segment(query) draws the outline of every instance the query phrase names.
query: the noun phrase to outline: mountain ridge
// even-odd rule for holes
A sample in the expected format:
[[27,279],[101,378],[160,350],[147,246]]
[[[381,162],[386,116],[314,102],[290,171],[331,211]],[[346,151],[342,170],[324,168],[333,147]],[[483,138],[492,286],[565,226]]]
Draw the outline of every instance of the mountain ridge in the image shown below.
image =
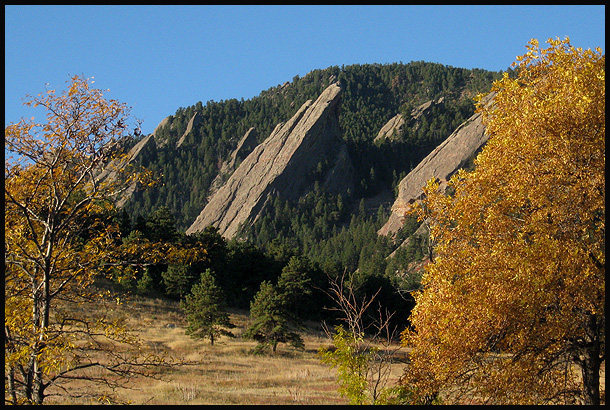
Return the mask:
[[[314,102],[307,100],[288,122],[279,124],[267,139],[256,147],[241,163],[225,183],[213,196],[192,225],[185,232],[189,234],[202,230],[209,225],[217,227],[222,235],[232,237],[236,234],[239,226],[249,220],[256,221],[259,210],[263,208],[268,193],[274,191],[293,199],[297,198],[305,181],[300,180],[298,176],[309,173],[313,165],[310,156],[319,157],[324,148],[332,148],[335,144],[326,142],[331,139],[338,139],[337,121],[336,114],[332,112],[338,101],[341,89],[337,84],[331,84]],[[338,154],[346,151],[339,147]]]

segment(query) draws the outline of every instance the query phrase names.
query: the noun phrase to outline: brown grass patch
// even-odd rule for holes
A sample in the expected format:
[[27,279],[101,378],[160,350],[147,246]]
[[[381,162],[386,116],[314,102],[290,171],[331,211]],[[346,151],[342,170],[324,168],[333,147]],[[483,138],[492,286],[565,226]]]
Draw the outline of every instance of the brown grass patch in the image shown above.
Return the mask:
[[[316,329],[304,333],[305,350],[297,350],[283,344],[279,344],[277,354],[257,355],[251,353],[257,342],[241,339],[241,335],[248,324],[247,311],[230,310],[231,321],[237,326],[233,331],[235,338],[220,337],[212,347],[208,340],[196,340],[185,334],[186,321],[178,303],[161,299],[135,297],[130,301],[126,301],[121,307],[121,312],[127,315],[129,324],[137,335],[143,340],[148,351],[157,353],[166,352],[168,356],[189,364],[159,370],[160,380],[145,378],[136,378],[127,386],[113,393],[119,401],[135,404],[343,404],[348,402],[338,394],[334,370],[321,363],[316,353],[318,348],[330,342]],[[55,398],[47,404],[86,404],[67,399]]]

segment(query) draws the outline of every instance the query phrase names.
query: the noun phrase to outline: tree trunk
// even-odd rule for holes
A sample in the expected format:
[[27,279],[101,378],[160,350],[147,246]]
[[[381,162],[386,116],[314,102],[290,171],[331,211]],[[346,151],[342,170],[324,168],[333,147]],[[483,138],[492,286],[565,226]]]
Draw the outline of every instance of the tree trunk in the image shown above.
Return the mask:
[[600,405],[600,385],[599,374],[601,362],[600,353],[599,328],[596,315],[591,314],[587,314],[585,328],[587,340],[581,352],[580,361],[583,389],[583,400],[585,405]]
[[11,397],[12,403],[13,405],[17,405],[17,399],[15,386],[14,377],[15,369],[12,365],[9,370],[8,383],[8,387],[9,393]]
[[214,334],[212,331],[210,334],[210,340],[212,347],[214,344]]

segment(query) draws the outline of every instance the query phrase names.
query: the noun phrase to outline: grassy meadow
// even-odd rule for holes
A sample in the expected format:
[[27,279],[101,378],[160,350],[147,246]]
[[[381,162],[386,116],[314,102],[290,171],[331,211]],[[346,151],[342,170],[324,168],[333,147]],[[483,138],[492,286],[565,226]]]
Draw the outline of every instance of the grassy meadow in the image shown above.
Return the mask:
[[[185,334],[186,322],[178,303],[163,299],[136,297],[120,306],[120,311],[128,317],[129,324],[151,352],[157,353],[166,351],[169,356],[189,364],[159,370],[159,380],[143,377],[134,379],[129,386],[113,393],[119,401],[134,404],[289,404],[348,404],[347,400],[338,395],[335,370],[321,363],[316,351],[323,346],[330,346],[331,342],[319,325],[311,323],[303,334],[305,350],[297,350],[285,344],[280,344],[275,354],[254,355],[252,351],[257,342],[243,339],[241,335],[247,327],[249,319],[247,311],[230,310],[231,321],[237,326],[232,330],[235,338],[221,337],[211,346],[209,340],[194,339]],[[74,399],[50,397],[47,404],[88,404]],[[391,384],[402,374],[403,365],[398,363],[392,369]],[[74,388],[80,382],[74,380]]]

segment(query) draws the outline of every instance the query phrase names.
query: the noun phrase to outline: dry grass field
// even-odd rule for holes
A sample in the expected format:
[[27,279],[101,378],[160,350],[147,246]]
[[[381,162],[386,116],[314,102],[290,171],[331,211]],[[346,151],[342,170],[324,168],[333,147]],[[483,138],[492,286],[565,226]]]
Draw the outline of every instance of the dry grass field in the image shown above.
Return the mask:
[[[285,344],[279,344],[276,354],[255,355],[251,352],[257,343],[240,337],[249,324],[248,311],[230,310],[231,321],[237,326],[233,331],[235,338],[221,337],[211,346],[209,340],[193,339],[185,334],[186,321],[178,303],[162,299],[136,297],[120,306],[120,313],[128,318],[129,325],[145,344],[147,352],[164,353],[178,361],[188,363],[167,368],[160,368],[156,378],[136,377],[129,385],[114,392],[113,396],[120,402],[132,404],[166,405],[179,404],[269,404],[273,405],[304,404],[320,405],[331,404],[348,404],[347,400],[339,395],[335,370],[321,363],[317,350],[323,346],[330,346],[331,342],[319,326],[311,323],[302,335],[305,343],[305,350],[297,350]],[[91,404],[86,400],[78,401],[61,397],[50,397],[44,404]],[[389,385],[393,385],[404,370],[403,363],[395,363],[391,370]],[[605,404],[605,361],[600,371],[602,396]],[[68,388],[89,388],[81,382],[74,381]],[[104,390],[97,390],[97,394],[104,394]]]
[[[169,355],[190,364],[171,368],[160,373],[161,380],[146,378],[136,378],[129,386],[113,393],[119,401],[134,404],[299,404],[348,404],[347,400],[338,395],[335,370],[321,363],[317,352],[319,347],[330,345],[330,340],[321,329],[316,329],[312,324],[303,335],[305,350],[297,350],[285,344],[279,344],[276,354],[255,355],[251,353],[257,342],[240,338],[248,324],[247,311],[230,311],[231,320],[237,326],[233,331],[237,338],[222,337],[211,346],[209,340],[197,340],[185,335],[186,322],[178,303],[165,300],[139,297],[122,305],[121,310],[128,316],[132,327],[152,352],[166,351]],[[392,370],[392,377],[395,381],[402,372],[402,364],[396,364]],[[47,404],[88,404],[63,400],[49,400]]]

